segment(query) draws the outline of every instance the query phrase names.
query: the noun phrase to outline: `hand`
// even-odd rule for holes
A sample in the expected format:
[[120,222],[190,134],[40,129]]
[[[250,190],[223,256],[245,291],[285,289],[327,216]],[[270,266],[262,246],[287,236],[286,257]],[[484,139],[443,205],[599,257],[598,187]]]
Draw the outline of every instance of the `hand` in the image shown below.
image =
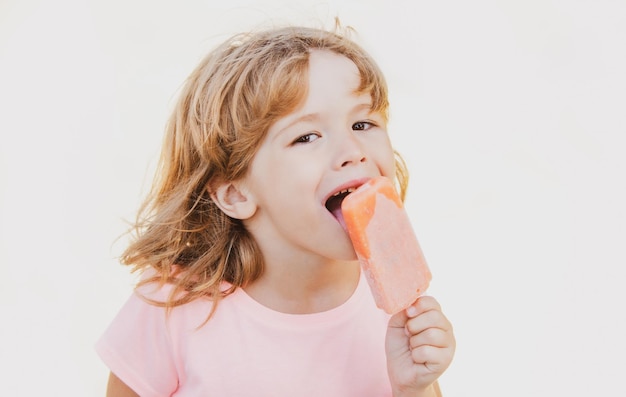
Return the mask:
[[439,304],[432,296],[421,296],[410,307],[392,316],[389,321],[386,339],[387,366],[394,396],[397,397],[403,394],[417,396],[427,395],[427,390],[449,366],[454,355],[456,344],[451,324],[442,312]]

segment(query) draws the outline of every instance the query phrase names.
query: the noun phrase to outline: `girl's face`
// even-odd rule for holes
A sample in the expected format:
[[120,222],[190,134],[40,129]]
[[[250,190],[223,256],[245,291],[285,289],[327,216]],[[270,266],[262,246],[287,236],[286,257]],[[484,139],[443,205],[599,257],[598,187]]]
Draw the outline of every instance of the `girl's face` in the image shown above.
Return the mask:
[[345,190],[357,187],[372,177],[382,175],[393,179],[395,170],[394,156],[382,114],[371,112],[371,99],[369,94],[355,94],[360,82],[359,70],[348,58],[326,50],[312,50],[309,61],[308,94],[301,106],[272,125],[253,160],[244,183],[249,196],[256,203],[256,211],[244,224],[258,242],[267,263],[277,260],[310,260],[314,261],[341,260],[356,260],[355,254],[348,236],[342,225],[339,207],[341,200],[334,196]]

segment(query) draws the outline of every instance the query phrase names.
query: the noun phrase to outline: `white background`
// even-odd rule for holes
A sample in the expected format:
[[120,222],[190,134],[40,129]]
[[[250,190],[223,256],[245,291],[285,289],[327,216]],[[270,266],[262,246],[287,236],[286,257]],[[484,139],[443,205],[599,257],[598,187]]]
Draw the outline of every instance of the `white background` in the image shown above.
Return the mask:
[[6,396],[104,396],[107,370],[92,350],[94,343],[130,292],[133,279],[116,259],[124,246],[123,234],[149,185],[166,119],[182,81],[208,49],[232,33],[262,25],[290,23],[330,26],[335,15],[358,31],[358,40],[375,56],[388,77],[392,103],[391,136],[413,171],[407,205],[434,276],[430,293],[438,298],[455,327],[459,347],[454,362],[440,380],[446,396],[626,396],[626,292],[626,155],[626,3],[617,0],[335,1],[159,1],[1,0],[0,11],[0,388]]

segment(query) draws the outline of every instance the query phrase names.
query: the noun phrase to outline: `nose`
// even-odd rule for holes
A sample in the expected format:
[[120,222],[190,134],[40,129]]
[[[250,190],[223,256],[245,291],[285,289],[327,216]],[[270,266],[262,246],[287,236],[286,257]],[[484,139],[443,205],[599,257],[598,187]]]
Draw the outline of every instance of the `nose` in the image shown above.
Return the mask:
[[367,159],[362,144],[355,135],[352,130],[348,133],[343,135],[340,140],[336,143],[337,147],[336,153],[335,168],[340,169],[350,165],[354,165],[365,162]]

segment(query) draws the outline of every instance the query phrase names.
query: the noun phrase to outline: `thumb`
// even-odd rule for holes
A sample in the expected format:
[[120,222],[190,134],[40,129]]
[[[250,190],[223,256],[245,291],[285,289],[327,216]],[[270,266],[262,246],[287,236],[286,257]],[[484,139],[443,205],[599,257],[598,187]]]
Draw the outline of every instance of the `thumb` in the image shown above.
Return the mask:
[[388,359],[394,360],[403,359],[410,353],[409,344],[409,337],[406,325],[408,318],[406,310],[401,310],[401,311],[391,316],[388,323],[385,345]]
[[404,328],[408,319],[408,317],[405,309],[404,309],[391,316],[388,323],[388,327],[391,328]]

